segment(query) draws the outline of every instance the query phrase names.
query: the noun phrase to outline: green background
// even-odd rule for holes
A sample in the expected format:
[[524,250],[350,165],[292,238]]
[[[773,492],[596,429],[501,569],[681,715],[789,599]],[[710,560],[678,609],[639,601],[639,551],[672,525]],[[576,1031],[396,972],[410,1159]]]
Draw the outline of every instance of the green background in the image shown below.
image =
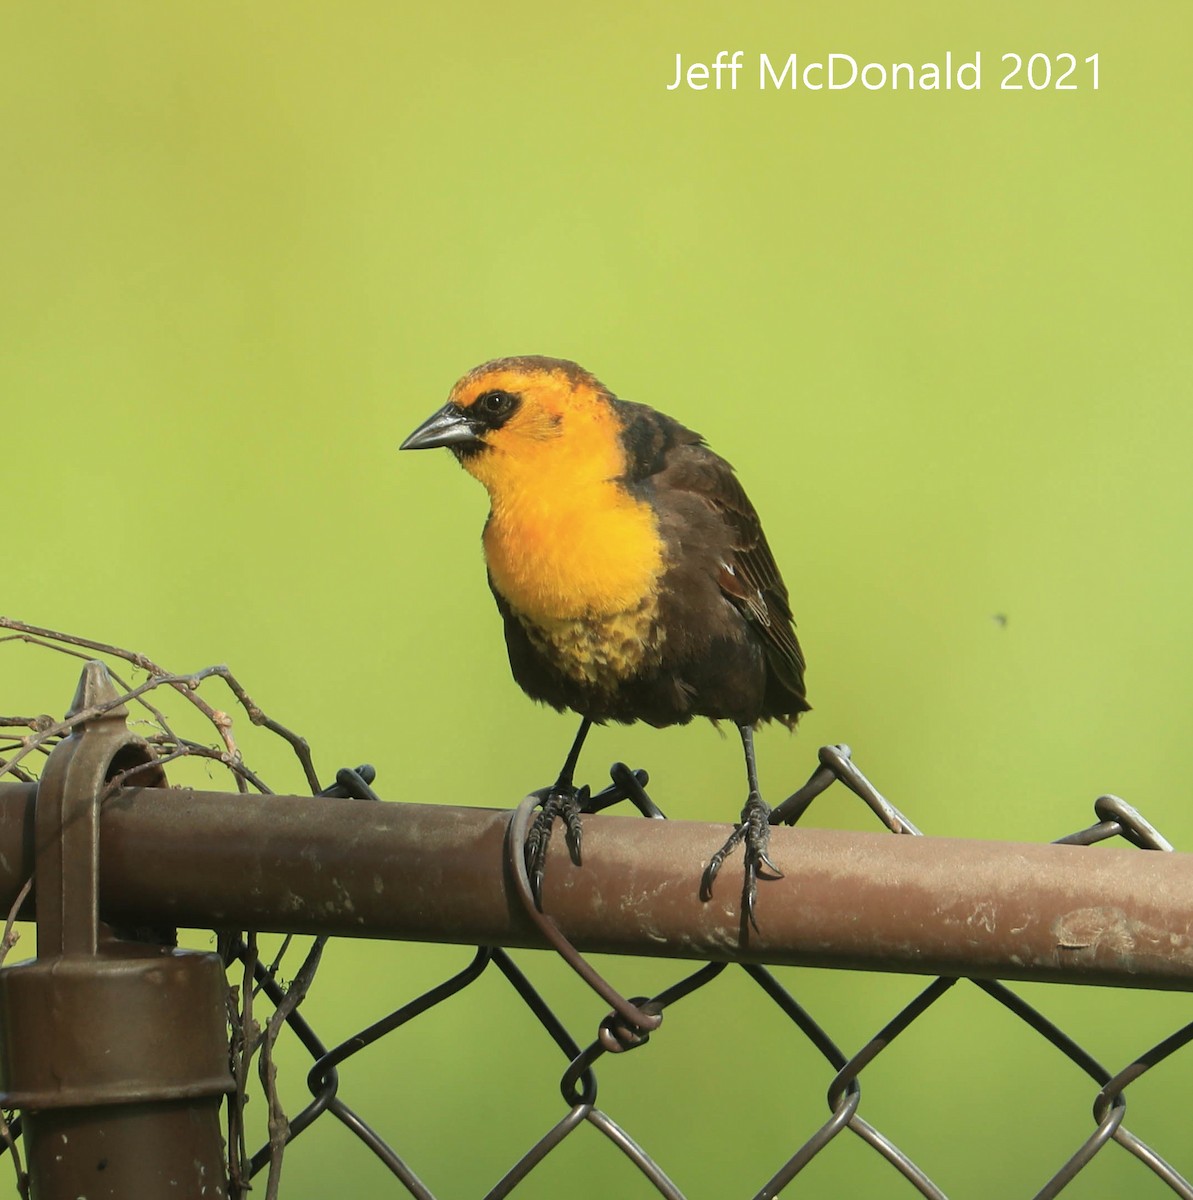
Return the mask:
[[[807,777],[819,744],[844,740],[883,790],[929,834],[1044,841],[1091,823],[1094,796],[1113,790],[1190,850],[1190,522],[1190,44],[1193,10],[1182,3],[666,3],[447,3],[4,4],[0,11],[0,403],[3,407],[4,614],[139,649],[180,672],[225,660],[270,713],[310,738],[321,770],[371,760],[389,799],[506,806],[555,776],[574,721],[530,705],[510,681],[478,544],[486,497],[444,454],[396,456],[396,445],[474,363],[500,354],[543,353],[579,359],[623,396],[651,403],[698,429],[740,470],[793,594],[815,708],[794,737],[774,729],[759,736],[763,790],[774,801]],[[602,1065],[601,1098],[696,1200],[750,1194],[824,1119],[829,1070],[744,979],[733,973],[676,1011],[646,1050]],[[1088,1134],[1095,1086],[974,989],[960,985],[866,1074],[862,1110],[955,1197],[1031,1195]],[[560,1057],[495,975],[343,1069],[342,1092],[443,1197],[479,1197],[559,1115]],[[892,62],[984,57],[981,92],[758,92],[748,67],[736,92],[667,92],[676,57],[710,60],[721,49]],[[580,772],[597,783],[614,757],[647,766],[670,815],[729,821],[743,800],[738,747],[706,726],[598,730]],[[329,1042],[348,1034],[465,963],[465,949],[334,943],[308,1008]],[[1192,1015],[1182,996],[1036,986],[1021,988],[1114,1071]],[[850,1053],[923,985],[914,979],[786,969],[780,976]],[[283,1196],[397,1194],[380,1166],[326,1119],[287,1155]],[[517,1193],[525,1197],[653,1195],[594,1130],[582,1127]],[[1131,1089],[1128,1124],[1191,1175],[1187,1052]],[[11,643],[0,647],[0,712],[63,711],[78,664]],[[911,1195],[909,1187],[846,1133],[792,1185],[790,1195]],[[1002,53],[1100,55],[1100,89],[1001,92]],[[546,955],[522,954],[522,963],[585,1042],[605,1008]],[[1146,1170],[1112,1145],[1065,1195],[1166,1195]],[[280,749],[242,729],[248,758],[279,791],[303,786]],[[649,992],[679,974],[673,963],[607,963],[623,992]],[[835,791],[812,809],[813,823],[870,829],[861,804]],[[289,1110],[301,1106],[303,1065],[283,1059]]]

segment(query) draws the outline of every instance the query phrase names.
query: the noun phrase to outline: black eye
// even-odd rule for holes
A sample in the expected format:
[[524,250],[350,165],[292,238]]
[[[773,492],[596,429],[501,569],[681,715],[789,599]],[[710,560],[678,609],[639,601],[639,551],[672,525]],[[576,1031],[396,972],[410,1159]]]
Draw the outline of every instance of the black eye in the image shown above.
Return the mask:
[[475,402],[474,409],[486,419],[490,421],[499,421],[509,416],[514,410],[518,402],[518,397],[511,393],[500,390],[493,390],[480,395]]

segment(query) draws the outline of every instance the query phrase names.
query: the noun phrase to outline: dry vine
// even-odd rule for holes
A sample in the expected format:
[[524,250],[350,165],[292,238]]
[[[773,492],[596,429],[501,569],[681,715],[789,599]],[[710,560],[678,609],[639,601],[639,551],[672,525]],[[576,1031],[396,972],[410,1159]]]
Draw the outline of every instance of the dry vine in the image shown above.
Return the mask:
[[[134,705],[143,711],[153,729],[144,739],[155,748],[157,766],[188,757],[217,762],[231,773],[238,791],[272,794],[272,790],[245,761],[233,731],[233,717],[198,694],[207,680],[220,679],[253,725],[264,728],[282,738],[292,749],[312,794],[321,791],[307,741],[268,715],[250,696],[226,665],[212,665],[188,674],[169,671],[144,654],[83,637],[0,617],[0,643],[18,642],[85,660],[99,658],[124,662],[147,678],[132,686],[107,662],[112,679],[122,691],[115,699],[56,720],[49,716],[0,716],[0,774],[26,783],[37,779],[37,764],[77,726],[121,705]],[[250,1190],[244,1111],[254,1057],[268,1109],[269,1166],[266,1200],[276,1199],[289,1127],[279,1096],[273,1056],[274,1046],[287,1017],[302,1003],[313,981],[326,939],[316,938],[282,1000],[263,1027],[253,1013],[254,979],[258,960],[256,935],[250,932],[244,936],[243,975],[239,986],[229,986],[230,1064],[236,1087],[227,1107],[230,1195],[236,1200],[247,1195]],[[215,731],[217,745],[179,735],[149,695],[163,688],[179,694]],[[0,1148],[12,1153],[20,1196],[29,1197],[29,1186],[13,1131],[0,1113]],[[27,881],[11,909],[0,946],[0,965],[20,934],[13,927],[34,883]],[[107,784],[109,793],[129,782],[144,766],[120,773]],[[288,938],[267,970],[275,978],[290,942]]]

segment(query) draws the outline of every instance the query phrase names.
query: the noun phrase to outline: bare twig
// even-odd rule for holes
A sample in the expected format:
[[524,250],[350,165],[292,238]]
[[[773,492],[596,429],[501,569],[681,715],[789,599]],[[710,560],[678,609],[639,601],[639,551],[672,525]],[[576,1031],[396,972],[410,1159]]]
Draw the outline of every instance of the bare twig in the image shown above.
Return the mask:
[[0,1139],[6,1146],[11,1156],[16,1176],[16,1184],[19,1196],[24,1200],[30,1200],[30,1183],[28,1174],[25,1170],[18,1142],[14,1137],[6,1114],[0,1112]]
[[[186,697],[213,724],[224,743],[228,754],[233,758],[239,758],[239,751],[231,731],[232,720],[229,716],[193,694],[193,687],[188,689],[188,677],[172,675],[143,654],[93,640],[28,624],[0,616],[0,627],[14,630],[12,637],[0,640],[16,640],[38,645],[83,659],[91,658],[93,654],[83,654],[67,647],[77,647],[127,661],[150,676],[150,681],[139,690],[133,688],[128,698],[136,698],[141,692],[165,684],[173,687]],[[220,667],[206,668],[205,674],[218,674]]]
[[266,985],[267,980],[276,980],[283,959],[293,941],[293,934],[286,934],[276,954],[266,970],[266,976],[257,985],[258,992]]
[[[166,671],[146,655],[109,644],[29,624],[0,616],[0,628],[11,629],[16,640],[35,642],[69,653],[66,647],[75,647],[121,659],[150,675],[150,685],[154,687],[164,684],[175,688],[204,715],[217,730],[232,761],[240,761],[240,753],[232,732],[232,719],[227,713],[215,708],[193,693],[197,684],[191,685],[189,676],[178,676]],[[201,677],[218,676],[222,679],[253,724],[265,728],[286,740],[295,752],[312,793],[320,789],[307,740],[270,717],[251,697],[226,665],[219,664],[199,673]],[[141,693],[132,689],[130,699]]]
[[166,675],[156,676],[118,696],[113,700],[98,704],[89,705],[68,717],[56,722],[39,735],[36,740],[28,739],[25,746],[9,761],[13,766],[22,760],[39,745],[52,738],[56,739],[69,734],[78,726],[94,720],[120,706],[138,698],[146,692],[162,686],[173,686],[193,691],[198,688],[203,680],[219,674],[221,667],[208,667],[188,675]]
[[240,781],[251,785],[263,794],[272,794],[272,789],[250,768],[242,761],[230,762],[225,752],[199,742],[169,734],[151,734],[144,739],[152,745],[166,748],[173,746],[184,749],[189,757],[202,758],[214,761],[227,768],[238,780],[238,790],[245,791]]
[[231,1065],[235,1086],[228,1108],[228,1148],[232,1200],[239,1200],[251,1190],[244,1112],[250,1066],[260,1038],[260,1027],[253,1018],[254,978],[258,958],[256,933],[248,932],[245,941],[246,949],[242,956],[243,971],[239,990],[240,1004],[236,1004],[235,989],[229,991],[229,1018],[231,1030]]
[[206,758],[217,761],[256,786],[263,793],[269,794],[271,790],[243,763],[235,764],[228,763],[224,753],[181,738],[170,750],[171,739],[154,736],[147,739],[152,745],[166,747],[165,752],[155,757],[153,761],[131,767],[109,780],[105,787],[101,800],[108,798],[121,788],[127,786],[130,780],[138,775],[153,771],[172,761],[192,757]]
[[266,1189],[266,1200],[277,1200],[284,1151],[289,1137],[289,1123],[281,1104],[276,1085],[276,1069],[273,1059],[274,1046],[284,1024],[305,998],[318,968],[327,938],[318,936],[314,941],[302,965],[267,1023],[262,1042],[259,1073],[269,1104],[268,1125],[270,1156],[270,1163]]
[[10,767],[9,763],[2,757],[0,757],[0,774],[10,773],[20,782],[30,783],[35,781],[36,777],[30,772],[18,765],[14,765]]
[[0,942],[0,964],[2,964],[10,951],[19,939],[19,933],[14,927],[20,910],[31,892],[33,881],[32,877],[22,886],[9,911]]

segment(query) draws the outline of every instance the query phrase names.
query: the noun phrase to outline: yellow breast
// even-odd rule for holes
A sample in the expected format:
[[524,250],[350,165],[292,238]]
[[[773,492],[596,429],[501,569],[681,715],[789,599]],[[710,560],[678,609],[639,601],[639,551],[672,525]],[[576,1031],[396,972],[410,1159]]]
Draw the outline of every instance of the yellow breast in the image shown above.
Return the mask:
[[643,602],[654,598],[663,568],[663,551],[652,508],[609,480],[576,489],[561,479],[557,488],[534,486],[494,495],[491,515],[484,534],[484,549],[493,584],[519,614],[537,623],[642,612]]

